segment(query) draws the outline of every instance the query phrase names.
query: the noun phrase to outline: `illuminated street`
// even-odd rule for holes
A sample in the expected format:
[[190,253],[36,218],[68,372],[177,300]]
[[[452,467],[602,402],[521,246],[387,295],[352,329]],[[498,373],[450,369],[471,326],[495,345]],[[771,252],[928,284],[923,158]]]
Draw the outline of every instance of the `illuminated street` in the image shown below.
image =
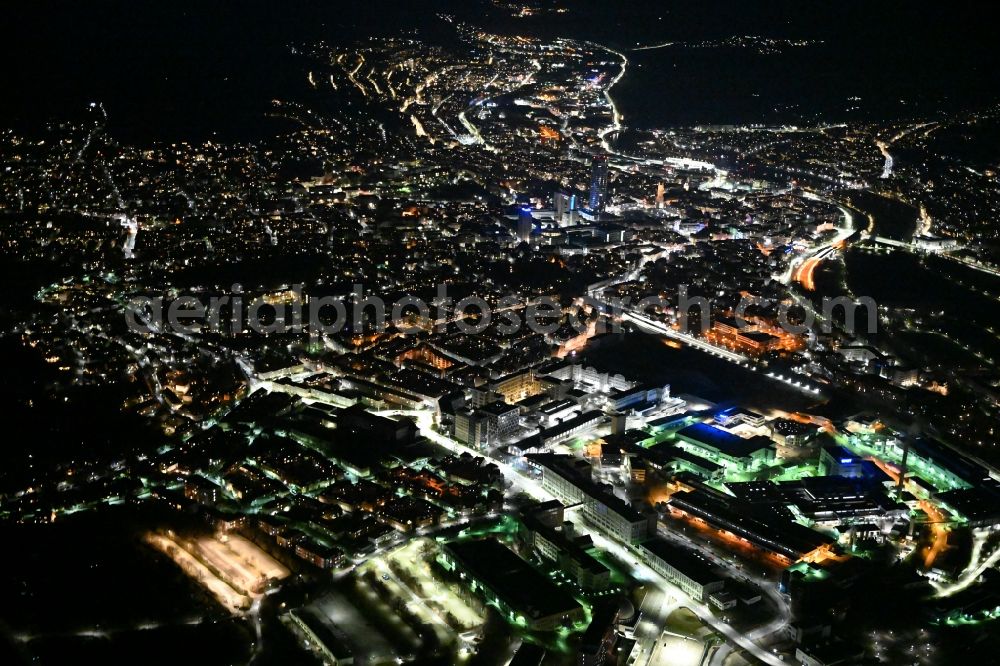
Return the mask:
[[0,531],[15,559],[0,571],[0,665],[286,666],[458,664],[462,666],[943,666],[994,663],[1000,647],[1000,160],[1000,52],[985,34],[990,6],[913,5],[902,11],[875,3],[689,3],[532,0],[276,3],[36,3],[10,6],[0,123],[0,250],[6,298],[0,312],[0,356],[11,379],[0,384],[6,440],[0,451]]

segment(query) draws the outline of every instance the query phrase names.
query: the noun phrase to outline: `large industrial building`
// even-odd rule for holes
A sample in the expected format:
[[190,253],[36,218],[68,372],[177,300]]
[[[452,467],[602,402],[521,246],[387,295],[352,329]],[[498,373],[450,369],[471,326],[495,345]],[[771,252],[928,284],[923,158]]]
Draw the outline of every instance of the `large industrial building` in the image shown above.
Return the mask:
[[544,557],[556,563],[583,589],[605,589],[610,585],[611,571],[588,551],[594,546],[589,536],[578,533],[572,523],[564,520],[564,506],[557,500],[553,500],[525,510],[523,518],[519,526],[519,536],[523,542]]
[[767,437],[761,436],[745,439],[706,423],[696,423],[679,430],[675,435],[679,447],[689,452],[706,458],[720,465],[741,470],[757,469],[773,462],[775,455],[772,441]]
[[863,459],[855,455],[845,448],[839,445],[825,446],[820,453],[819,464],[820,473],[824,475],[852,478],[860,478],[863,474]]
[[731,483],[725,485],[737,498],[752,504],[791,508],[796,515],[815,524],[832,527],[847,524],[876,521],[892,523],[901,520],[908,515],[909,511],[905,504],[892,500],[886,492],[883,483],[891,480],[883,474],[881,478],[872,479],[837,476],[808,477],[799,480],[776,483],[770,481]]
[[637,543],[647,537],[654,520],[652,516],[643,514],[605,488],[592,480],[590,464],[584,460],[575,459],[570,456],[545,453],[526,455],[527,462],[542,472],[542,488],[567,505],[582,505],[583,515],[606,535],[627,543]]
[[719,535],[772,554],[782,561],[788,564],[801,560],[820,561],[831,555],[836,539],[792,521],[787,510],[778,512],[774,506],[756,505],[700,486],[688,492],[676,492],[670,498],[668,504],[669,511],[675,517],[685,519],[713,530]]
[[539,435],[542,447],[550,446],[571,439],[576,436],[593,429],[604,421],[606,417],[603,412],[596,410],[591,410],[545,429]]
[[692,598],[700,602],[706,601],[707,596],[723,589],[725,578],[708,560],[694,551],[670,543],[660,538],[648,540],[639,546],[642,559],[648,566],[671,582]]
[[518,428],[520,412],[518,408],[501,401],[497,401],[477,409],[463,409],[456,412],[454,426],[456,439],[474,448],[482,450],[498,443],[514,434]]
[[585,619],[584,609],[578,602],[505,546],[492,539],[475,541],[457,542],[445,545],[439,561],[446,570],[456,572],[470,587],[473,592],[498,609],[514,624],[538,631],[551,631],[563,626],[570,626]]

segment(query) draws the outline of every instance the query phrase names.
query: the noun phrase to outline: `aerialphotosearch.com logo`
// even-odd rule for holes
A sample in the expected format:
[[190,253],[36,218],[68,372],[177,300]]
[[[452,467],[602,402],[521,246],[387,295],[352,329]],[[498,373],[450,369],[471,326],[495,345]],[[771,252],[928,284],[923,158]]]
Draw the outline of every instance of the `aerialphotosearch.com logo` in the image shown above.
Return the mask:
[[[188,294],[169,299],[162,296],[135,296],[126,304],[125,315],[129,330],[140,333],[159,333],[236,335],[246,331],[267,334],[333,335],[345,331],[386,330],[390,325],[405,334],[447,331],[451,325],[459,332],[472,335],[482,333],[493,325],[503,336],[520,332],[525,326],[534,333],[551,335],[567,323],[580,334],[589,329],[589,314],[596,311],[606,316],[596,319],[597,332],[618,332],[626,314],[648,324],[663,323],[656,313],[674,312],[681,332],[690,332],[689,317],[695,312],[701,320],[695,330],[708,330],[711,326],[712,303],[703,296],[690,297],[687,286],[679,286],[676,304],[658,295],[639,299],[613,297],[598,299],[587,296],[566,307],[553,297],[508,295],[491,303],[475,295],[456,301],[448,295],[447,285],[440,284],[430,304],[418,297],[406,294],[390,304],[377,295],[366,295],[361,284],[356,284],[348,297],[304,297],[302,285],[296,285],[279,297],[263,295],[248,299],[240,284],[234,284],[229,294],[202,299]],[[777,309],[777,325],[786,332],[798,336],[812,330],[830,334],[836,317],[841,329],[849,333],[877,332],[877,305],[871,298],[825,297],[817,312],[805,308],[802,320],[792,318],[792,306],[782,303]],[[752,328],[745,317],[754,300],[744,297],[732,311],[739,328]],[[857,329],[857,316],[864,311],[864,331]]]

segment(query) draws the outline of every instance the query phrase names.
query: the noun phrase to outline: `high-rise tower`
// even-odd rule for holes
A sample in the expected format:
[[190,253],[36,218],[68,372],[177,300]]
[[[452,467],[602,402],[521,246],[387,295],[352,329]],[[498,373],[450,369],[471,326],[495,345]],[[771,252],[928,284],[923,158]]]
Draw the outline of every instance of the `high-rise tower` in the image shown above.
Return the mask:
[[518,219],[516,231],[519,241],[529,241],[531,236],[534,225],[534,219],[532,213],[531,207],[526,205],[520,207],[518,211]]
[[570,226],[576,223],[577,207],[577,195],[566,190],[559,190],[553,195],[554,203],[554,215],[557,226]]
[[606,156],[598,155],[593,158],[591,169],[591,178],[589,198],[589,207],[591,211],[596,213],[603,212],[607,202],[608,178],[608,165]]

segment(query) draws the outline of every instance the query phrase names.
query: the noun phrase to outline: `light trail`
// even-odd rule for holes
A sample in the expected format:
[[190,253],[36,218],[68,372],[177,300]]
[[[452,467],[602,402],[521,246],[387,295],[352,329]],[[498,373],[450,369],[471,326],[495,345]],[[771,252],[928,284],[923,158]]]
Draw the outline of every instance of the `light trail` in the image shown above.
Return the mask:
[[807,291],[815,291],[814,273],[817,266],[821,263],[823,259],[818,257],[814,257],[806,260],[796,271],[793,280],[801,284]]
[[354,84],[365,97],[368,97],[367,89],[357,80],[356,76],[366,62],[363,55],[358,53],[359,61],[353,70],[348,71],[347,76],[350,81]]
[[377,94],[381,95],[383,94],[377,83],[373,77],[373,74],[376,72],[374,66],[368,73],[365,78],[370,82],[374,89]]
[[1000,560],[1000,547],[997,547],[987,558],[966,569],[958,581],[951,585],[943,585],[938,587],[938,592],[935,596],[939,598],[949,597],[966,589],[976,582],[986,569],[995,566]]
[[591,43],[591,44],[617,56],[621,60],[619,72],[610,82],[603,92],[603,93],[612,113],[612,121],[610,125],[602,129],[598,134],[603,149],[610,154],[615,154],[611,147],[607,136],[622,129],[622,115],[611,95],[611,90],[624,76],[626,72],[628,63],[628,58],[624,54],[609,47],[603,45]]
[[846,208],[810,192],[805,192],[802,197],[812,200],[819,201],[838,206],[843,216],[843,223],[834,238],[812,249],[807,256],[798,263],[793,262],[778,279],[784,284],[788,285],[794,282],[801,284],[807,291],[815,291],[814,273],[819,264],[824,260],[831,257],[837,252],[843,248],[848,238],[855,233],[853,213]]
[[656,44],[636,47],[629,49],[631,51],[637,51],[654,50],[669,47],[675,44],[676,42],[670,41]]
[[948,546],[948,529],[944,522],[946,518],[941,511],[927,500],[920,500],[919,507],[927,514],[931,522],[927,524],[931,532],[931,542],[927,547],[924,553],[924,567],[928,570],[932,568],[937,558]]
[[894,159],[889,151],[889,147],[897,141],[911,133],[920,129],[937,124],[936,122],[926,122],[903,129],[887,141],[876,139],[876,145],[885,159],[883,170],[880,179],[887,179],[892,176],[894,167]]

